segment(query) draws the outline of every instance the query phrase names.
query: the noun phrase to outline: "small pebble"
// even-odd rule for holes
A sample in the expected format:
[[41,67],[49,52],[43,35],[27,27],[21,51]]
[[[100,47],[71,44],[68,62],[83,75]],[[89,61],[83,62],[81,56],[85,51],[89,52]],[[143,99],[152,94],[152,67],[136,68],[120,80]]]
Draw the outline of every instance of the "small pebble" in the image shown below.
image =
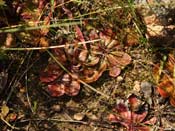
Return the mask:
[[141,83],[141,91],[144,95],[146,98],[150,97],[152,93],[152,84],[146,81],[142,82]]
[[119,82],[123,81],[123,77],[122,76],[118,76],[117,78],[117,82]]
[[75,114],[74,114],[73,118],[76,120],[80,121],[81,120],[85,117],[85,114],[83,113],[77,113]]
[[143,94],[147,102],[151,105],[152,103],[152,96],[151,98],[152,92],[152,84],[148,82],[144,81],[145,82],[141,82],[141,91]]

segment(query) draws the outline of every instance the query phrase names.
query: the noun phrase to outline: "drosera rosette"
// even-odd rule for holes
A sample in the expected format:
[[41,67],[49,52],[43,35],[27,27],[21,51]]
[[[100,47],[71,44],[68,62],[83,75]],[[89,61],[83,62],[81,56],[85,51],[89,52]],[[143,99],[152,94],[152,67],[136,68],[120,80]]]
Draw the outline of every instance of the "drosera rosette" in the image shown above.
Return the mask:
[[[87,83],[91,83],[97,81],[106,70],[109,70],[109,75],[113,77],[118,76],[123,68],[131,62],[131,57],[126,53],[122,49],[122,48],[117,40],[111,38],[111,36],[108,36],[101,32],[97,34],[95,30],[91,31],[89,35],[87,40],[92,42],[84,44],[85,40],[83,34],[78,27],[77,34],[77,39],[75,39],[71,42],[64,42],[64,48],[52,49],[52,53],[55,59],[60,63],[62,67],[56,62],[52,59],[49,59],[49,63],[45,70],[41,73],[40,78],[41,82],[48,84],[48,90],[52,96],[61,96],[65,94],[70,96],[74,96],[78,94],[80,89],[80,81]],[[95,42],[92,41],[98,39],[101,41]],[[79,45],[79,42],[84,43]]]
[[152,131],[153,129],[153,125],[156,123],[157,119],[156,117],[153,117],[148,120],[147,121],[148,111],[139,112],[139,113],[134,111],[132,108],[128,108],[131,107],[135,107],[135,105],[139,106],[139,99],[135,97],[137,96],[133,96],[128,98],[129,105],[125,104],[127,103],[122,103],[122,102],[117,104],[113,110],[116,113],[112,113],[108,115],[108,120],[113,123],[119,123],[125,127],[126,127],[127,131]]
[[[79,59],[83,64],[85,66],[94,69],[94,67],[99,68],[99,74],[102,74],[104,71],[109,70],[109,75],[113,77],[117,77],[120,73],[122,68],[123,68],[131,62],[131,58],[130,55],[129,55],[123,51],[122,47],[119,42],[118,40],[112,38],[111,35],[112,33],[109,35],[104,34],[103,32],[97,33],[97,31],[93,30],[92,30],[89,35],[90,40],[99,39],[101,39],[101,41],[92,43],[88,45],[88,47],[80,52]],[[100,77],[99,75],[98,77]]]
[[71,58],[66,56],[70,54],[68,52],[67,54],[63,48],[59,49],[61,48],[52,50],[54,52],[52,52],[56,60],[60,62],[61,65],[68,69],[70,73],[67,72],[62,69],[53,59],[49,59],[49,63],[44,71],[41,72],[40,77],[40,81],[43,83],[47,84],[47,89],[51,96],[57,97],[61,96],[65,94],[70,96],[74,96],[78,94],[80,89],[80,82],[77,80],[78,78],[79,65],[75,63],[74,59],[68,59]]

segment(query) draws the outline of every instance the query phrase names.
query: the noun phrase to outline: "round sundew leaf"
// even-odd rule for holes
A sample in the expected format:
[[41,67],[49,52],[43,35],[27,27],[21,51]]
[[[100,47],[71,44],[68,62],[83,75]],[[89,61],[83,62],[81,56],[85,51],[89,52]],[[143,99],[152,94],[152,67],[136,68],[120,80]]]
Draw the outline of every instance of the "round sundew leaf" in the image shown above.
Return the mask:
[[100,60],[100,58],[95,56],[89,55],[86,63],[85,64],[85,65],[90,66],[95,66],[97,63],[98,65],[98,63]]
[[117,77],[121,72],[121,69],[115,66],[111,67],[110,67],[109,71],[109,75],[113,77]]
[[46,70],[42,72],[41,71],[40,77],[40,81],[46,83],[51,82],[58,78],[58,77],[62,75],[63,71],[62,69],[61,71],[61,69],[58,65],[54,64],[49,64]]
[[93,40],[99,38],[99,37],[96,30],[91,30],[90,34],[89,35],[90,40]]
[[109,114],[108,119],[108,120],[112,122],[116,122],[116,123],[120,121],[117,116],[113,114]]
[[87,59],[88,51],[86,50],[82,50],[79,55],[79,60],[83,62]]
[[140,99],[138,99],[136,95],[132,94],[133,95],[130,95],[128,99],[130,106],[130,110],[133,111],[138,111],[140,106],[141,106],[142,102]]
[[91,83],[99,79],[99,78],[106,69],[107,67],[107,65],[105,61],[102,61],[100,64],[99,68],[95,70],[94,68],[90,68],[84,69],[84,70],[83,74],[81,78],[84,82],[89,83]]
[[64,50],[59,48],[55,48],[57,49],[53,49],[53,53],[56,58],[60,63],[64,64],[67,60]]
[[65,86],[62,84],[51,84],[49,85],[48,86],[48,90],[51,95],[51,96],[56,97],[57,97],[61,96],[65,94]]
[[117,60],[117,57],[113,56],[115,55],[109,54],[105,57],[107,57],[108,62],[110,66],[115,66],[120,65]]
[[118,65],[125,66],[131,63],[132,58],[131,57],[131,56],[126,53],[119,51],[121,52],[118,51],[116,52],[112,52],[112,53],[116,58],[116,63],[118,63]]
[[70,84],[70,83],[72,79],[70,75],[68,74],[64,74],[62,78],[62,81],[64,85],[69,84]]
[[48,72],[42,72],[40,75],[40,81],[46,83],[52,82],[53,81],[58,78],[58,76],[53,74],[49,74]]
[[71,82],[69,86],[65,86],[65,94],[66,94],[70,96],[75,96],[79,93],[80,89],[80,83],[79,82],[74,80],[74,81]]

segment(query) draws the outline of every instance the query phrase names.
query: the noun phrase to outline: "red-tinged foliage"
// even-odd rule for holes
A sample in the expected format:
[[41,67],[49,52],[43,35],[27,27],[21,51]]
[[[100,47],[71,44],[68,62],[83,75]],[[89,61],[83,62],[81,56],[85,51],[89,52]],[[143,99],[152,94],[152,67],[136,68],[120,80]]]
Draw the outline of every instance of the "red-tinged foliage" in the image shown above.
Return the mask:
[[[127,128],[127,131],[151,131],[151,125],[154,125],[155,124],[157,120],[156,117],[154,117],[149,120],[145,120],[148,114],[148,112],[146,111],[139,114],[134,112],[128,108],[125,104],[121,103],[120,103],[114,108],[114,111],[118,112],[115,114],[111,114],[108,116],[108,120],[115,123],[119,123]],[[132,98],[128,98],[133,100],[129,100],[129,102],[130,106],[134,106],[133,105],[136,100],[137,103],[136,96],[135,99],[132,95]]]
[[40,81],[45,83],[52,82],[58,78],[58,77],[62,75],[63,71],[58,65],[54,64],[50,64],[46,67],[49,67],[47,68],[42,72],[41,71],[40,77]]
[[[121,68],[126,66],[127,65],[131,62],[131,58],[128,54],[123,52],[121,47],[118,41],[116,40],[114,40],[110,37],[106,35],[104,35],[101,31],[99,34],[92,30],[89,36],[91,41],[92,40],[96,39],[100,39],[103,41],[95,43],[91,43],[88,48],[87,48],[81,53],[80,54],[81,57],[78,59],[83,62],[84,65],[89,66],[89,68],[99,65],[106,64],[106,68],[108,71],[109,69],[109,75],[115,77],[119,75],[121,71]],[[105,70],[105,69],[103,70],[104,72]],[[98,69],[97,70],[98,72]]]
[[[117,40],[114,40],[109,37],[101,33],[97,34],[92,31],[89,36],[90,36],[89,40],[92,40],[92,38],[98,38],[102,39],[102,41],[95,43],[90,43],[90,45],[77,45],[78,41],[74,40],[73,44],[69,44],[67,41],[65,44],[65,48],[63,49],[53,49],[52,52],[54,56],[65,68],[69,70],[70,74],[69,75],[59,67],[56,67],[60,65],[57,65],[51,58],[49,61],[48,67],[41,73],[40,78],[41,82],[45,83],[49,83],[49,82],[53,83],[49,87],[48,89],[52,96],[60,96],[64,94],[71,96],[78,94],[80,87],[79,79],[82,80],[87,83],[91,83],[97,81],[103,73],[104,71],[109,70],[109,75],[113,77],[115,77],[119,75],[121,71],[121,68],[125,67],[127,65],[131,62],[131,58],[128,54],[123,52],[122,49]],[[68,77],[67,76],[69,82],[65,84],[64,77],[66,73]],[[77,36],[83,38],[81,30],[78,29],[78,34],[81,36]],[[71,78],[72,76],[76,76],[76,80]],[[60,90],[64,90],[65,91],[60,91]],[[59,81],[57,82],[54,81]],[[63,87],[64,84],[64,89]]]
[[[91,30],[89,34],[85,37],[80,28],[77,25],[74,27],[76,36],[71,42],[66,40],[61,44],[65,45],[64,49],[53,49],[52,52],[54,56],[60,64],[66,68],[70,73],[67,72],[58,67],[52,69],[51,65],[60,66],[50,58],[48,66],[41,74],[40,77],[41,82],[45,83],[49,83],[48,90],[52,96],[60,96],[66,94],[70,96],[78,95],[80,89],[80,85],[79,80],[82,80],[87,83],[91,83],[97,81],[103,73],[104,71],[109,70],[109,76],[115,77],[119,75],[121,71],[121,69],[127,65],[131,62],[131,58],[128,54],[123,52],[122,48],[117,40],[113,39],[115,33],[109,28],[108,28],[101,32],[97,33],[96,29]],[[60,3],[63,11],[67,15],[69,19],[73,19],[73,15],[71,11],[62,3]],[[88,40],[102,39],[101,41],[93,43],[80,45],[79,46],[78,42],[85,42],[85,38]],[[76,76],[75,79],[71,77]],[[42,1],[40,6],[42,5],[43,1]]]
[[51,96],[55,97],[58,96],[56,97],[61,96],[65,94],[65,88],[63,84],[59,84],[55,83],[53,84],[49,84],[48,86],[48,90],[51,95]]
[[52,95],[50,96],[57,97],[61,96],[65,94],[69,96],[74,96],[78,94],[80,89],[80,84],[77,80],[73,78],[69,75],[68,74],[64,74],[62,78],[59,82],[53,82],[49,84],[48,85],[48,90],[47,88],[48,92]]
[[174,75],[175,63],[175,59],[173,55],[171,54],[169,54],[167,62],[165,64],[164,68],[162,69],[161,70],[164,70],[160,72],[160,68],[156,66],[154,69],[154,75],[155,79],[159,78],[161,79],[158,79],[157,89],[161,96],[165,98],[169,97],[170,101],[170,104],[173,106],[175,106],[175,94],[174,96],[175,88],[175,80]]
[[[78,94],[80,89],[80,84],[77,79],[78,79],[78,75],[77,74],[79,70],[80,66],[79,65],[75,65],[73,57],[71,60],[70,57],[70,53],[68,53],[65,51],[61,49],[54,49],[53,52],[53,54],[57,60],[58,61],[64,66],[72,73],[72,75],[68,74],[55,62],[51,59],[50,58],[49,63],[46,69],[42,72],[41,71],[40,78],[41,82],[48,84],[48,91],[51,95],[52,96],[57,97],[61,96],[65,94],[70,96],[74,96]],[[69,57],[65,57],[69,55]]]
[[137,111],[140,107],[142,104],[141,100],[137,98],[137,96],[133,94],[129,96],[128,101],[130,105],[130,110],[133,111]]

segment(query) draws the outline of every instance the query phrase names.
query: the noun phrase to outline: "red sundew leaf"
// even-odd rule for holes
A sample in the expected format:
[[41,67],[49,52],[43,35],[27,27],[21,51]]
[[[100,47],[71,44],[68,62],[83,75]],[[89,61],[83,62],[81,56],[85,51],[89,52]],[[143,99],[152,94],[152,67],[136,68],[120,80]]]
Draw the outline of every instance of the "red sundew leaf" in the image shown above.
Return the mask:
[[44,7],[45,7],[46,1],[44,0],[39,0],[38,3],[38,7],[40,14],[42,12]]
[[128,111],[128,107],[124,104],[123,103],[119,103],[114,109],[114,111],[116,111],[120,113],[121,112],[127,112]]
[[115,52],[111,52],[113,53],[109,54],[106,56],[109,64],[111,66],[118,66],[119,67],[128,65],[131,61],[131,57],[126,53],[117,51]]
[[118,60],[117,62],[117,57],[113,56],[115,55],[109,54],[106,56],[109,64],[110,67],[111,65],[111,67],[119,65]]
[[22,19],[27,20],[32,19],[32,17],[33,17],[31,13],[27,12],[24,12],[20,14],[22,18]]
[[143,121],[146,117],[148,113],[146,112],[141,113],[143,114],[137,114],[133,112],[132,113],[132,119],[134,123],[142,123]]
[[108,119],[109,121],[115,123],[119,123],[128,128],[129,128],[129,124],[124,121],[122,120],[124,119],[120,119],[122,118],[118,116],[113,114],[109,114]]
[[87,59],[88,51],[86,50],[82,50],[79,55],[79,60],[83,62]]
[[80,89],[80,83],[77,81],[72,81],[69,86],[65,86],[65,94],[69,95],[70,96],[75,96],[79,93]]
[[132,122],[130,121],[138,123],[142,122],[145,118],[147,114],[147,112],[143,112],[142,114],[137,114],[133,112],[128,110],[128,108],[123,104],[121,103],[117,105],[116,110],[116,112],[117,110],[119,114],[122,119],[125,119],[126,122]]
[[91,83],[97,80],[101,75],[100,73],[99,75],[99,72],[95,70],[91,69],[85,69],[83,75],[81,79],[85,82],[87,83]]
[[60,63],[64,64],[67,60],[65,53],[62,49],[56,48],[58,49],[53,49],[54,56],[55,56]]
[[86,63],[85,64],[85,65],[90,66],[94,66],[99,63],[100,59],[100,58],[95,56],[89,55]]
[[67,85],[69,85],[72,80],[71,76],[68,74],[64,74],[62,78],[62,83],[65,85],[69,84]]
[[46,71],[41,72],[40,77],[40,81],[46,83],[51,82],[55,80],[60,76],[61,76],[62,72],[63,74],[63,70],[61,70],[59,66],[55,64],[56,65],[53,64],[48,65],[48,68],[46,70]]
[[77,25],[75,28],[75,29],[77,37],[81,42],[85,42],[85,40],[83,34],[81,30]]
[[83,75],[81,79],[85,82],[87,83],[91,83],[99,79],[99,78],[106,69],[107,67],[107,65],[105,61],[104,61],[100,63],[100,67],[99,68],[95,70],[96,69],[90,68],[84,69]]
[[159,93],[163,98],[166,98],[170,95],[161,88],[157,87],[157,89]]
[[40,75],[40,81],[44,83],[48,83],[53,81],[58,78],[57,75],[50,74],[47,72],[42,72]]
[[130,110],[135,111],[137,111],[140,106],[141,102],[141,100],[136,97],[137,96],[133,94],[131,95],[130,95],[128,99],[130,106]]
[[119,113],[120,115],[120,120],[124,120],[126,124],[127,123],[131,123],[133,121],[132,116],[132,112],[130,111],[124,111]]
[[104,35],[101,31],[100,33],[100,37],[104,42],[106,47],[107,45],[108,47],[108,45],[111,41],[111,37]]
[[65,94],[65,86],[62,84],[51,84],[49,85],[48,86],[48,90],[51,95],[51,96],[56,97],[57,97],[61,96]]
[[98,34],[97,34],[96,30],[92,30],[89,35],[90,40],[93,40],[99,38]]
[[131,63],[132,58],[131,57],[131,56],[126,53],[122,52],[117,52],[113,54],[116,58],[117,56],[116,61],[118,64],[119,65],[125,66]]
[[157,119],[156,117],[152,117],[152,118],[144,122],[144,124],[153,125],[156,123]]
[[157,86],[158,92],[159,92],[161,96],[165,98],[169,96],[173,93],[174,89],[173,84],[170,80],[167,80],[164,76],[165,80],[163,78],[163,81]]
[[121,72],[121,69],[115,66],[111,67],[109,67],[109,75],[113,77],[117,77]]
[[119,122],[119,120],[117,116],[113,114],[109,114],[108,116],[108,120],[111,122],[115,122],[115,123]]
[[[155,124],[157,119],[155,118],[157,117],[154,117],[147,121],[144,121],[144,120],[146,117],[148,113],[149,112],[144,112],[140,114],[138,114],[132,111],[130,111],[126,105],[122,103],[120,103],[114,108],[114,112],[115,111],[119,112],[116,114],[109,114],[108,119],[110,121],[115,123],[119,123],[127,128],[127,131],[150,131],[151,129],[150,125],[151,125]],[[132,100],[130,101],[134,101],[136,100]]]
[[114,37],[115,35],[115,34],[112,30],[111,28],[106,28],[106,29],[102,31],[102,34],[107,36],[110,37]]

